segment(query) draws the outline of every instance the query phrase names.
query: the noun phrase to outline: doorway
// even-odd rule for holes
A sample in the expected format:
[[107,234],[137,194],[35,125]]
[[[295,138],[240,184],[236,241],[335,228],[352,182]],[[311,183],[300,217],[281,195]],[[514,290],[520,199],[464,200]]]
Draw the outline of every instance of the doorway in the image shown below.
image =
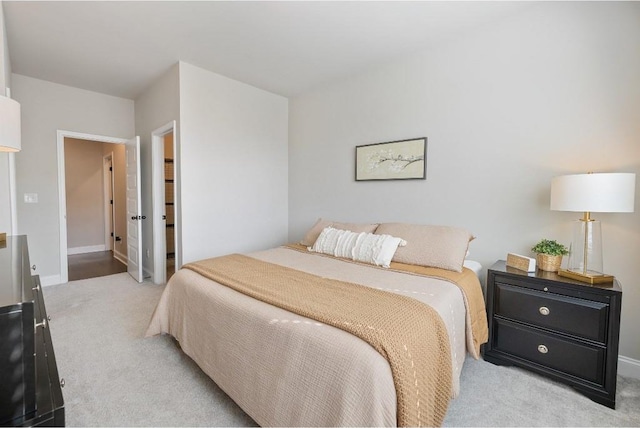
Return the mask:
[[[60,223],[60,283],[68,282],[70,278],[70,264],[84,265],[83,270],[97,276],[113,273],[109,266],[105,272],[105,265],[118,266],[117,270],[121,271],[123,266],[138,282],[142,281],[140,220],[140,185],[139,138],[125,139],[57,130],[59,215]],[[80,153],[79,162],[75,163],[71,158],[72,154],[65,150],[67,140],[73,141],[86,152],[96,153],[97,165],[93,165],[93,157]],[[102,267],[87,268],[86,263],[102,262]],[[87,204],[88,200],[98,200],[93,204]],[[67,177],[68,170],[75,177]]]
[[165,221],[166,277],[167,282],[175,272],[175,175],[174,150],[173,132],[163,135],[164,155],[164,171],[165,201],[164,205],[165,209],[165,213],[163,218]]
[[126,218],[123,208],[125,204],[124,187],[124,146],[92,140],[64,137],[66,210],[67,216],[67,253],[68,279],[72,281],[126,272]]
[[153,225],[154,273],[153,281],[157,284],[164,284],[181,265],[180,226],[179,145],[176,136],[176,123],[173,121],[152,132],[152,188],[154,221]]

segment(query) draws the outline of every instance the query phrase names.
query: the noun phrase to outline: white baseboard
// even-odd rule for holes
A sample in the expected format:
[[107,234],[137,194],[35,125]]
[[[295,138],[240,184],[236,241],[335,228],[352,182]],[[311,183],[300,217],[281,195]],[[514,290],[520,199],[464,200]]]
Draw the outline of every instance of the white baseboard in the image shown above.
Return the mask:
[[103,243],[102,245],[97,245],[80,247],[68,248],[67,253],[69,255],[81,254],[106,251],[106,247]]
[[114,258],[118,260],[123,263],[123,264],[128,265],[127,260],[127,256],[124,254],[118,251],[114,251]]
[[618,369],[617,373],[622,376],[640,379],[640,360],[636,360],[628,357],[623,356],[619,356],[618,363]]
[[60,284],[62,283],[60,275],[51,275],[49,276],[41,276],[40,278],[41,286],[45,287],[48,286]]

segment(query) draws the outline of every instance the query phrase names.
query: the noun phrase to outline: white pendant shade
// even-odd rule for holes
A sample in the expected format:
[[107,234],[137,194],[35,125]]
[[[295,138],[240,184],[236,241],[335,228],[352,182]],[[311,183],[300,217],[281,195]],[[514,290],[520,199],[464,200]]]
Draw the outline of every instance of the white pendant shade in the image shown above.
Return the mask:
[[551,210],[581,212],[615,212],[619,213],[634,212],[635,184],[635,173],[594,173],[592,174],[581,174],[560,176],[552,179],[551,190],[551,201],[550,206]]
[[16,152],[21,150],[21,132],[20,109],[20,104],[16,101],[8,97],[0,96],[0,152]]

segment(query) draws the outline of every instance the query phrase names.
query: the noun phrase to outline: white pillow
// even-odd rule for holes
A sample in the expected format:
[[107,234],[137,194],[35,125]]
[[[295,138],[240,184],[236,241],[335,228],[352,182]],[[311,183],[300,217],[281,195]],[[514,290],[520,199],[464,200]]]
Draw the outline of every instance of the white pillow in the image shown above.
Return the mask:
[[346,230],[340,230],[330,227],[326,227],[320,234],[312,247],[309,248],[309,251],[332,255],[338,257],[347,258],[388,268],[398,246],[402,246],[406,245],[406,241],[389,235],[378,235],[363,232],[357,233]]
[[313,245],[309,250],[312,251],[332,255],[337,257],[352,258],[352,249],[359,234],[349,231],[340,229],[336,229],[332,227],[327,227],[323,229]]

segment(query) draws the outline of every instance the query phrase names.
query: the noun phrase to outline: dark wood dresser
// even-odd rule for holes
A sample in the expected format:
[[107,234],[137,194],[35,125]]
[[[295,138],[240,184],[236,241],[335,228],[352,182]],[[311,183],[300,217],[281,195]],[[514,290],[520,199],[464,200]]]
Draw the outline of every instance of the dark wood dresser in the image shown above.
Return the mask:
[[615,409],[615,401],[621,304],[622,292],[617,280],[610,284],[590,285],[540,270],[529,274],[523,271],[508,267],[504,261],[499,261],[488,270],[487,289],[487,307],[489,327],[489,340],[483,349],[484,359],[495,364],[519,366],[571,386],[596,402]]
[[64,426],[65,422],[63,398],[56,363],[39,276],[32,276],[26,236],[7,237],[6,243],[0,241],[0,426]]

